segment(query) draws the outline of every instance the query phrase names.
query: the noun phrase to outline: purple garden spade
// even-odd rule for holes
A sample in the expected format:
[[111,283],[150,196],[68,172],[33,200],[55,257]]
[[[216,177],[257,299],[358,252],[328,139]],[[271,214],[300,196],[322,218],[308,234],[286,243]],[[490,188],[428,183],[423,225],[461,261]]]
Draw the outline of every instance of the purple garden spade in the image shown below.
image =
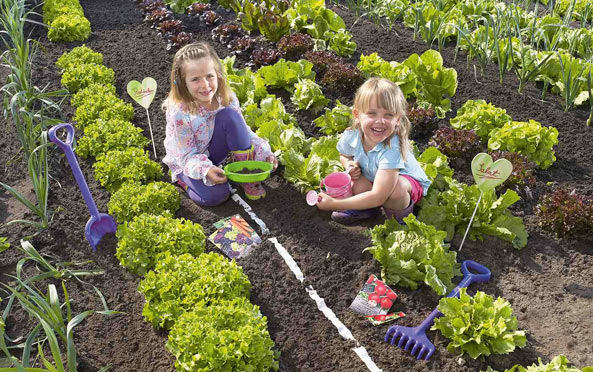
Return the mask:
[[[426,332],[433,323],[435,318],[443,316],[436,308],[418,327],[391,326],[386,333],[384,340],[388,343],[391,336],[391,345],[395,344],[395,342],[399,337],[398,347],[402,348],[406,351],[411,351],[412,356],[416,355],[418,360],[423,359],[428,361],[435,351],[435,347],[427,337]],[[491,273],[489,269],[471,260],[465,260],[462,264],[462,270],[464,277],[460,283],[446,296],[449,297],[457,297],[461,288],[465,288],[474,282],[485,282],[490,279]],[[469,269],[479,272],[477,274],[472,274]]]
[[[48,133],[49,140],[58,145],[64,152],[72,170],[74,176],[80,189],[87,206],[90,212],[91,216],[86,225],[85,230],[86,237],[95,252],[96,246],[104,235],[108,233],[115,233],[117,228],[115,221],[111,216],[105,213],[99,213],[91,194],[86,181],[84,177],[72,148],[72,144],[74,137],[74,129],[72,125],[68,123],[62,123],[51,128]],[[63,127],[67,132],[67,137],[66,142],[61,141],[56,134]]]

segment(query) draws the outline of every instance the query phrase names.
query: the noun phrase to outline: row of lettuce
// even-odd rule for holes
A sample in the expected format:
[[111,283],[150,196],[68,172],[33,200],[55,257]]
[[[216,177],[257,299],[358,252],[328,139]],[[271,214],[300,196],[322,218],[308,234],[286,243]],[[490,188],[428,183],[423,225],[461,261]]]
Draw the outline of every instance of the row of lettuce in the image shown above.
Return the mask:
[[62,42],[83,41],[87,40],[91,33],[91,25],[88,19],[84,16],[84,12],[79,0],[45,0],[42,7],[43,17],[43,21],[48,27],[48,39],[55,42]]
[[119,224],[117,232],[118,243],[116,255],[122,265],[137,275],[144,276],[137,289],[145,296],[144,316],[154,327],[169,330],[167,348],[176,358],[176,369],[182,371],[203,371],[240,370],[265,371],[278,368],[277,354],[267,329],[267,321],[257,306],[249,302],[250,281],[239,266],[216,253],[205,253],[205,235],[201,226],[188,220],[174,218],[173,214],[180,206],[180,194],[172,184],[158,181],[163,175],[161,165],[151,160],[144,148],[149,142],[140,129],[132,125],[133,107],[117,97],[114,85],[114,71],[103,65],[103,56],[82,45],[61,56],[56,63],[62,74],[62,83],[73,95],[70,103],[76,108],[74,117],[77,129],[84,132],[75,149],[80,157],[96,157],[93,166],[95,177],[112,195],[107,208]]

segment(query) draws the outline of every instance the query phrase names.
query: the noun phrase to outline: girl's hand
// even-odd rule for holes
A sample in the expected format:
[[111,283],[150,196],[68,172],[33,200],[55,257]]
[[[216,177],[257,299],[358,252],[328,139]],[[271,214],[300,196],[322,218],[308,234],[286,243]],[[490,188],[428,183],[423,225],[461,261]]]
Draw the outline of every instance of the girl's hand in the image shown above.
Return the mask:
[[272,154],[266,158],[266,161],[273,164],[273,170],[271,171],[275,171],[277,169],[278,165],[278,161],[275,155]]
[[220,184],[224,183],[228,181],[228,179],[224,173],[224,170],[218,167],[214,166],[208,170],[208,171],[206,176],[211,183],[216,184]]
[[349,160],[346,164],[346,168],[350,167],[349,174],[350,175],[352,180],[357,180],[361,175],[361,169],[358,162],[353,160]]
[[334,198],[325,193],[321,192],[318,197],[317,207],[321,210],[330,211],[337,210],[334,206],[335,202]]

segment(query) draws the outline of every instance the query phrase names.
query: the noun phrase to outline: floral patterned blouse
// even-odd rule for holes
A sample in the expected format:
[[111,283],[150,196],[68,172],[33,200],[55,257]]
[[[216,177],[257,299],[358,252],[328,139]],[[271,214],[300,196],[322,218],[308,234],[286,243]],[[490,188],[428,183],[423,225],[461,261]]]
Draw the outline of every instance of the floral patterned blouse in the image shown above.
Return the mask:
[[[166,154],[162,161],[170,168],[173,183],[177,180],[177,176],[182,173],[191,178],[203,181],[206,186],[214,185],[207,179],[206,175],[210,168],[214,166],[209,157],[208,149],[213,134],[215,122],[215,115],[224,107],[220,105],[218,109],[210,111],[200,106],[196,114],[191,114],[186,111],[186,106],[181,103],[170,103],[166,111],[166,137],[164,143]],[[265,161],[272,153],[268,142],[260,138],[247,126],[251,142],[255,151],[255,160]],[[236,95],[232,93],[230,107],[241,114],[239,103]]]

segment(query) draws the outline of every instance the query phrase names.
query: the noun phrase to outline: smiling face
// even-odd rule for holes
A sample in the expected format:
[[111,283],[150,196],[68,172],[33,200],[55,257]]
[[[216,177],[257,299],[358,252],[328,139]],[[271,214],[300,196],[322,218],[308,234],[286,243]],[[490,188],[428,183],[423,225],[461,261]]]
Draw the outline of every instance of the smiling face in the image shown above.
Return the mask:
[[213,103],[214,97],[218,89],[218,77],[216,72],[214,63],[210,57],[201,57],[203,58],[185,61],[182,66],[185,84],[192,97],[201,105],[208,109],[216,108],[216,102]]
[[370,151],[378,144],[391,137],[394,133],[399,121],[399,117],[394,113],[384,108],[379,107],[376,97],[371,99],[369,106],[366,110],[362,111],[355,109],[353,111],[354,118],[359,121],[360,127],[359,127],[363,135],[363,145],[366,151]]

